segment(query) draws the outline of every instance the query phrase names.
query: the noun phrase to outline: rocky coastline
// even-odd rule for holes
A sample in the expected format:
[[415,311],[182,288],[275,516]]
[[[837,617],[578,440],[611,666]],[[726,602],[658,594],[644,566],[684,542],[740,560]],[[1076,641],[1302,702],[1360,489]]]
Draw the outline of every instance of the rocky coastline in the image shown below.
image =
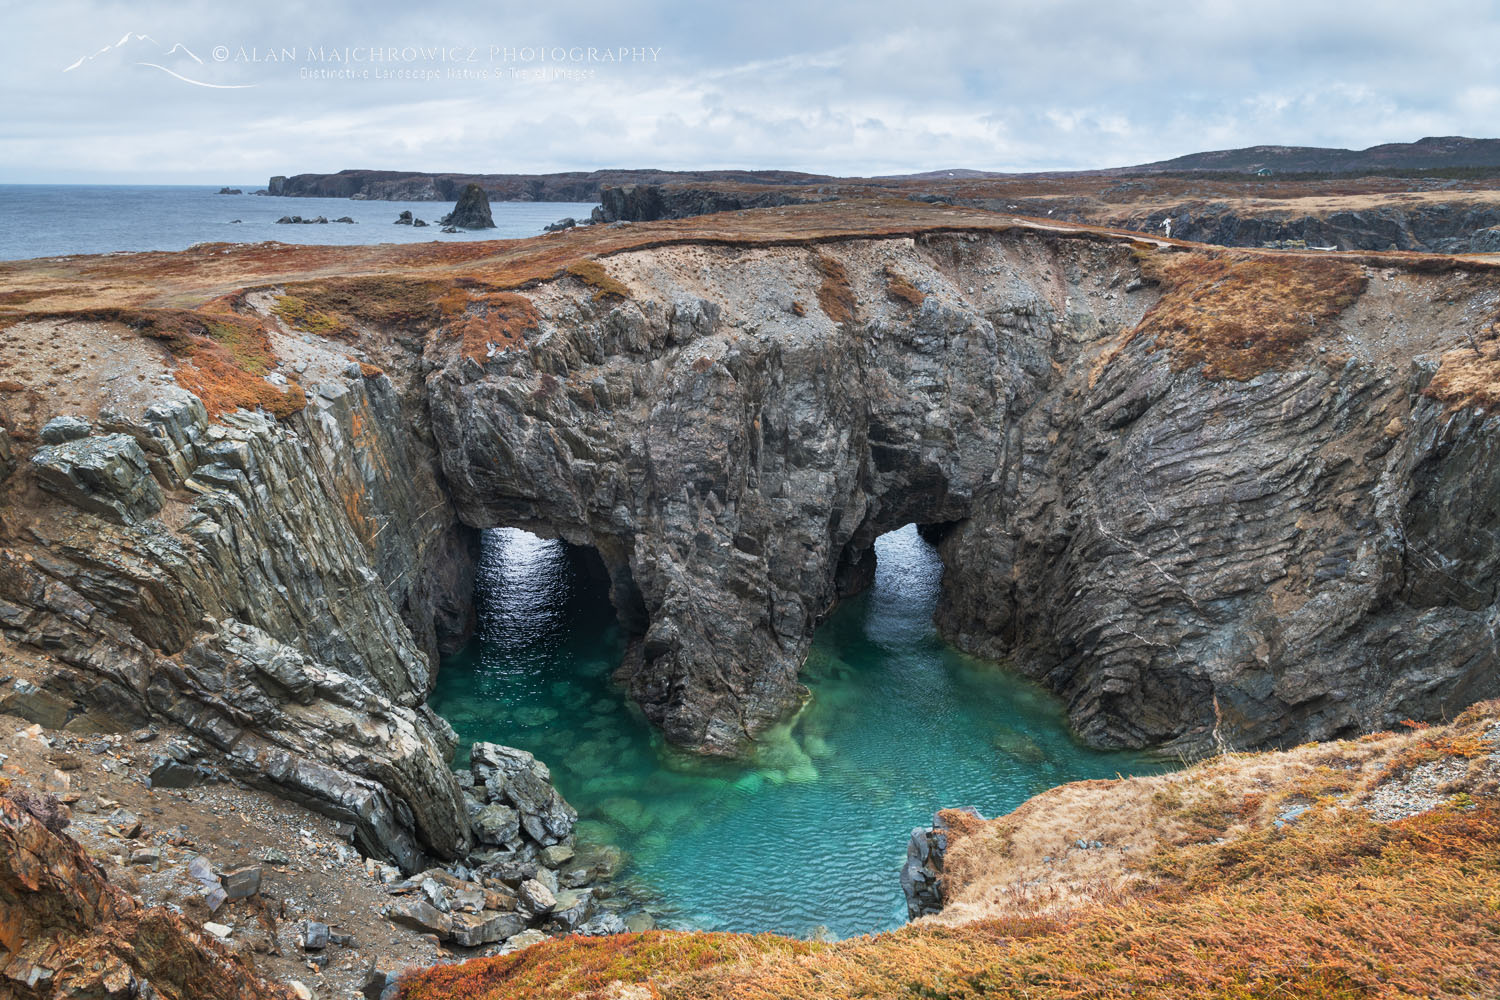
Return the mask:
[[331,174],[276,175],[268,180],[267,194],[284,197],[327,197],[393,201],[455,201],[468,184],[479,184],[493,200],[597,202],[602,185],[646,182],[674,178],[764,183],[803,183],[820,179],[819,175],[775,170],[668,171],[655,169],[578,171],[543,174],[468,174],[354,169]]
[[[634,637],[618,678],[670,741],[707,753],[736,754],[801,702],[797,675],[817,623],[839,599],[869,584],[874,538],[913,521],[938,540],[945,567],[939,625],[956,644],[1036,677],[1064,698],[1073,730],[1092,744],[1188,754],[1325,740],[1453,713],[1497,689],[1494,567],[1500,560],[1496,422],[1483,395],[1500,313],[1500,274],[1477,261],[1240,253],[952,211],[912,203],[884,233],[840,230],[820,206],[768,210],[768,235],[754,244],[672,227],[630,234],[639,244],[599,255],[607,226],[543,237],[549,276],[502,284],[479,243],[429,273],[403,258],[382,274],[371,249],[285,248],[257,260],[204,339],[244,347],[252,323],[267,339],[250,380],[263,408],[209,410],[208,354],[172,356],[170,333],[118,314],[29,310],[4,319],[7,344],[109,344],[92,413],[69,400],[40,349],[0,373],[0,633],[36,667],[0,688],[3,710],[68,734],[127,733],[158,723],[180,728],[192,763],[347,825],[360,853],[414,877],[389,914],[449,942],[498,944],[532,928],[619,930],[586,890],[601,871],[571,839],[572,812],[549,785],[545,765],[502,747],[476,744],[468,773],[451,770],[457,737],[426,705],[440,657],[470,632],[477,531],[511,525],[596,550],[620,619]],[[1204,305],[1239,311],[1263,336],[1203,322],[1188,339],[1170,317]],[[311,253],[365,255],[351,285],[307,273]],[[165,256],[223,300],[224,264],[187,254]]]
[[[595,548],[609,573],[620,620],[638,636],[619,676],[674,743],[731,754],[799,703],[798,669],[820,616],[863,581],[874,537],[908,522],[946,527],[941,628],[962,647],[1011,662],[1064,695],[1075,731],[1097,746],[1196,750],[1317,739],[1446,712],[1489,691],[1495,654],[1480,624],[1494,603],[1477,554],[1450,571],[1431,555],[1471,545],[1452,498],[1494,474],[1489,417],[1428,393],[1435,370],[1493,310],[1489,272],[1456,270],[1434,276],[1372,263],[1363,295],[1310,344],[1241,382],[1183,370],[1156,339],[1121,340],[1163,299],[1125,243],[1026,230],[876,240],[808,248],[667,247],[610,258],[607,276],[565,277],[528,291],[525,339],[509,339],[496,319],[522,307],[500,298],[469,307],[488,346],[392,329],[363,335],[357,364],[339,343],[284,330],[329,361],[290,422],[239,411],[212,420],[190,393],[171,387],[133,413],[101,412],[87,436],[14,456],[0,584],[5,634],[67,665],[45,683],[82,717],[101,704],[131,727],[154,715],[178,722],[218,752],[226,769],[353,822],[361,849],[416,871],[428,857],[461,858],[475,845],[462,794],[447,768],[454,736],[424,705],[438,654],[468,634],[476,529],[512,525]],[[9,418],[10,436],[39,434],[45,402]],[[1448,302],[1413,316],[1403,303],[1436,294]],[[890,294],[894,272],[921,304]]]
[[681,182],[603,185],[597,222],[643,222],[769,207],[817,204],[841,198],[866,197],[877,191],[896,197],[1146,233],[1223,246],[1263,248],[1434,252],[1463,254],[1500,252],[1500,204],[1455,192],[1449,200],[1380,204],[1355,209],[1312,212],[1274,203],[1255,208],[1242,207],[1229,200],[1194,198],[1142,208],[1100,205],[1095,198],[1067,198],[985,193],[981,182],[958,187],[908,182],[900,185],[830,181],[813,187]]

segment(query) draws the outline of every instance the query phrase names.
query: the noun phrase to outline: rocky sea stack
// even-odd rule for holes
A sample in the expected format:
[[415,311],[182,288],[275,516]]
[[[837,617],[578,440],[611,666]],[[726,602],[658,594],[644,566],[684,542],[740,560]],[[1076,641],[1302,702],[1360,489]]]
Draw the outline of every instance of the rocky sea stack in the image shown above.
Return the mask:
[[478,229],[495,228],[488,196],[485,190],[477,183],[469,183],[460,195],[454,210],[440,219],[440,223],[464,229]]

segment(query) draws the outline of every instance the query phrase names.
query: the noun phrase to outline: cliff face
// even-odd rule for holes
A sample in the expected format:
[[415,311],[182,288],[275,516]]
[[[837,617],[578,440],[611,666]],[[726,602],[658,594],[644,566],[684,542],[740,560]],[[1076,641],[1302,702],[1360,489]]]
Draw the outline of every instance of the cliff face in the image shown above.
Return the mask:
[[[715,753],[735,752],[804,697],[796,676],[816,624],[837,599],[869,583],[876,536],[913,521],[939,539],[946,568],[938,624],[960,646],[1008,661],[1062,694],[1079,734],[1099,746],[1266,744],[1329,736],[1447,713],[1495,690],[1500,473],[1493,402],[1500,280],[1481,263],[1216,252],[994,220],[915,206],[902,234],[874,209],[841,234],[825,215],[749,214],[768,245],[640,227],[615,256],[579,261],[577,246],[626,237],[617,230],[458,250],[426,272],[401,255],[394,274],[332,283],[292,271],[243,301],[243,315],[309,329],[275,334],[278,351],[361,352],[391,375],[344,362],[314,378],[307,408],[281,422],[240,412],[214,420],[176,388],[129,414],[101,415],[83,439],[36,444],[49,403],[38,394],[15,431],[0,530],[0,628],[69,665],[51,684],[79,720],[94,712],[166,714],[195,733],[237,773],[355,823],[365,848],[415,866],[423,854],[462,854],[472,837],[448,763],[452,733],[423,706],[438,650],[461,639],[470,613],[473,529],[510,524],[595,547],[609,572],[622,621],[637,636],[620,676],[673,742]],[[559,274],[514,293],[515,276],[523,251]],[[252,260],[263,282],[281,257],[303,268],[312,250],[276,250]],[[392,251],[356,249],[347,258],[367,270]],[[60,336],[38,319],[10,335]],[[199,263],[221,296],[220,258]]]
[[495,200],[520,201],[598,201],[602,185],[639,183],[675,179],[691,180],[748,181],[761,184],[806,183],[824,179],[819,175],[782,171],[669,171],[652,169],[583,171],[543,174],[474,174],[368,170],[356,169],[330,174],[305,174],[270,177],[267,190],[270,195],[294,197],[332,197],[377,200],[455,200],[468,183],[477,183]]
[[[1098,190],[1071,197],[1039,192],[987,194],[984,181],[969,181],[958,187],[938,181],[893,183],[829,181],[815,186],[677,182],[604,185],[600,194],[602,220],[640,222],[767,207],[814,204],[840,198],[878,194],[1076,223],[1162,234],[1164,221],[1171,220],[1171,237],[1222,246],[1249,247],[1288,243],[1345,250],[1403,250],[1450,253],[1500,253],[1500,206],[1488,199],[1477,201],[1455,192],[1449,200],[1408,199],[1409,203],[1372,203],[1362,207],[1309,209],[1293,199],[1279,205],[1272,196],[1253,206],[1194,197],[1141,206],[1101,202]],[[1142,182],[1122,180],[1116,187],[1127,188]],[[1253,188],[1239,192],[1241,196],[1254,197]]]
[[471,616],[472,536],[459,528],[404,420],[389,380],[356,377],[322,386],[293,428],[241,411],[211,424],[198,400],[172,389],[137,417],[101,414],[95,434],[67,444],[37,447],[28,461],[36,481],[14,483],[4,512],[5,546],[0,552],[0,621],[15,641],[41,648],[74,668],[49,682],[82,725],[90,713],[128,724],[158,712],[193,731],[238,775],[353,822],[366,849],[413,867],[427,851],[449,857],[468,846],[467,823],[448,769],[452,732],[424,707],[438,649],[460,640]]
[[1110,219],[1107,225],[1160,232],[1163,219],[1172,219],[1172,236],[1193,241],[1230,246],[1256,247],[1271,243],[1297,242],[1343,250],[1380,250],[1391,249],[1454,253],[1483,253],[1500,251],[1500,235],[1493,230],[1500,222],[1500,207],[1493,204],[1469,204],[1460,199],[1450,202],[1419,203],[1408,206],[1375,206],[1371,208],[1313,213],[1290,210],[1251,212],[1221,204],[1188,203],[1143,215],[1127,214]]
[[812,203],[833,200],[837,187],[811,190],[799,187],[786,190],[760,185],[694,184],[678,182],[669,184],[635,184],[603,185],[598,195],[603,221],[644,221],[683,218],[720,212]]

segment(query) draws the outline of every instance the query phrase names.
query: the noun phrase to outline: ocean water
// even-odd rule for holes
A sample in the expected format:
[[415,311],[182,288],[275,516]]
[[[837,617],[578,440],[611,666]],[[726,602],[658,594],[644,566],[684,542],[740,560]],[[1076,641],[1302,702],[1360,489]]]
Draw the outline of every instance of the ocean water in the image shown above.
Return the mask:
[[1159,771],[1162,766],[1136,755],[1092,751],[1071,740],[1057,699],[1001,667],[966,656],[939,640],[932,622],[942,568],[936,552],[909,526],[877,540],[878,575],[871,591],[843,603],[818,631],[803,676],[814,698],[794,720],[767,736],[754,759],[740,762],[708,761],[669,748],[610,679],[624,646],[605,592],[585,571],[576,549],[509,528],[486,532],[478,593],[480,625],[474,644],[443,664],[431,702],[463,738],[456,766],[463,766],[471,741],[490,740],[529,749],[550,765],[558,789],[580,811],[580,839],[616,843],[631,854],[630,878],[650,897],[662,925],[680,928],[806,934],[821,926],[841,937],[893,928],[906,920],[898,877],[911,827],[927,824],[938,808],[973,804],[989,817],[1008,811],[1039,791],[1070,780]]
[[[491,202],[496,229],[452,234],[441,233],[436,220],[454,207],[449,202],[398,202],[256,196],[247,193],[265,187],[262,183],[201,186],[47,185],[0,185],[0,260],[127,251],[182,250],[196,243],[277,241],[300,244],[343,245],[497,239],[538,235],[545,225],[564,217],[588,218],[593,203]],[[349,216],[356,224],[276,224],[278,217],[293,216],[335,218]],[[423,228],[392,224],[403,209],[433,224]],[[240,187],[245,195],[218,195],[220,186]]]

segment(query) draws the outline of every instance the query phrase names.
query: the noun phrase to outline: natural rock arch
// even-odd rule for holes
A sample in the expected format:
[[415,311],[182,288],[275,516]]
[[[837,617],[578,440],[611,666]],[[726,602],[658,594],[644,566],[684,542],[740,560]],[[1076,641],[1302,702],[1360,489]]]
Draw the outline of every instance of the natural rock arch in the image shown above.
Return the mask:
[[[1037,675],[1068,699],[1071,721],[1085,739],[1102,746],[1254,744],[1322,737],[1445,710],[1486,689],[1495,653],[1477,609],[1412,607],[1399,601],[1403,526],[1433,516],[1409,509],[1411,469],[1431,463],[1446,410],[1374,342],[1332,360],[1327,349],[1267,328],[1267,345],[1182,348],[1234,377],[1206,377],[1167,347],[1179,333],[1131,336],[1163,295],[1140,251],[1118,244],[1025,235],[980,238],[959,234],[786,249],[668,248],[609,259],[610,281],[629,295],[581,294],[566,281],[530,293],[543,320],[526,344],[471,367],[445,363],[425,384],[445,477],[468,524],[548,522],[571,540],[595,545],[647,620],[626,667],[631,693],[674,742],[711,752],[735,752],[799,700],[796,674],[817,620],[869,575],[866,552],[876,535],[909,522],[946,525],[941,629],[958,644]],[[1340,319],[1353,297],[1285,308],[1320,310],[1331,341],[1351,339],[1400,293],[1380,286]],[[1243,276],[1232,262],[1209,277],[1218,288],[1249,280],[1261,293],[1284,272]],[[1444,337],[1413,315],[1414,336],[1441,350]],[[1419,672],[1405,666],[1437,642],[1437,668]]]

